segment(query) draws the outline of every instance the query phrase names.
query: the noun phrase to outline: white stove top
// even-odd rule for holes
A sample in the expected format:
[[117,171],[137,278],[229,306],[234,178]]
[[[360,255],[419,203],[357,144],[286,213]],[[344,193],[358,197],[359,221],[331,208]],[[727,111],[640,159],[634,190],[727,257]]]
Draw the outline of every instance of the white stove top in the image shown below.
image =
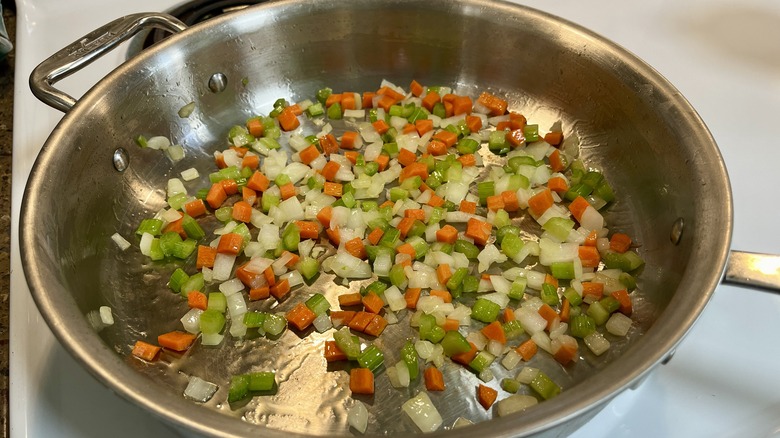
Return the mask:
[[[769,202],[780,183],[780,173],[776,169],[780,154],[774,130],[780,109],[780,3],[770,0],[707,0],[632,2],[613,0],[529,0],[524,3],[579,23],[626,47],[660,71],[688,98],[708,125],[719,144],[731,176],[735,202],[735,224],[733,248],[758,252],[780,253],[780,234],[776,229],[779,211]],[[34,99],[25,82],[33,68],[46,57],[101,25],[128,13],[166,9],[181,2],[177,0],[136,0],[132,2],[100,0],[17,0],[16,76],[12,195],[11,351],[11,437],[153,437],[173,435],[172,430],[146,412],[124,401],[95,381],[58,345],[30,298],[20,263],[17,228],[23,187],[40,146],[63,115]],[[780,436],[780,394],[776,372],[780,359],[780,346],[775,336],[780,330],[780,296],[721,285],[695,327],[680,345],[672,361],[654,371],[642,385],[619,396],[573,436],[650,437],[737,437]],[[127,45],[57,85],[77,98],[123,59]]]

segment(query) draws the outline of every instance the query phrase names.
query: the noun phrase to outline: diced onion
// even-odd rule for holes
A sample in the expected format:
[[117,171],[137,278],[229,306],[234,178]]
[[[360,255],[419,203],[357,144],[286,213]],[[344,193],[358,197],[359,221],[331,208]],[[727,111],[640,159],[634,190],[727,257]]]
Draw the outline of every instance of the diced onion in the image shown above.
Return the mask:
[[215,384],[204,380],[196,376],[191,376],[187,386],[184,391],[184,396],[192,400],[199,402],[204,403],[211,399],[219,387]]
[[180,320],[182,323],[185,330],[190,333],[195,334],[200,333],[200,316],[203,312],[203,310],[196,308],[191,308]]
[[364,404],[360,400],[355,400],[353,405],[348,411],[347,417],[349,425],[355,429],[362,434],[366,432],[368,421],[368,412]]
[[534,405],[538,404],[538,399],[533,396],[521,394],[514,394],[497,402],[496,409],[497,416],[505,416],[522,411]]
[[402,409],[422,432],[432,432],[437,430],[441,425],[443,421],[441,415],[431,401],[426,392],[420,392],[414,397],[402,404]]
[[111,237],[112,239],[122,251],[124,251],[130,247],[131,243],[118,233],[114,233]]

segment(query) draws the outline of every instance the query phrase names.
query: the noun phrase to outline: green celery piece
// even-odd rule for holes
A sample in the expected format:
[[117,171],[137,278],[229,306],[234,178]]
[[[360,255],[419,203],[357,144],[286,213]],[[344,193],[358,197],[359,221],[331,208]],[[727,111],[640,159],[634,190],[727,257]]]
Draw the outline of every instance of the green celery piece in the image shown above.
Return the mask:
[[411,228],[406,237],[423,237],[426,232],[426,226],[421,220],[415,219]]
[[207,310],[215,310],[222,313],[226,312],[226,299],[225,295],[221,292],[210,292],[208,295],[208,299]]
[[366,295],[371,292],[372,292],[381,297],[384,295],[384,291],[388,288],[387,284],[379,280],[376,280],[360,290],[361,295]]
[[525,175],[519,174],[509,176],[509,183],[507,189],[511,191],[516,191],[521,188],[526,189],[530,188],[530,181]]
[[419,374],[418,360],[418,356],[415,348],[412,342],[407,340],[401,350],[401,360],[403,360],[407,367],[410,375],[410,379],[413,380],[417,378]]
[[305,304],[315,315],[319,316],[327,312],[330,308],[330,304],[325,297],[325,296],[319,293],[315,293],[313,296],[306,300]]
[[229,403],[233,403],[241,400],[245,398],[249,395],[249,391],[250,379],[248,375],[237,375],[231,377],[231,381],[229,389],[228,400]]
[[494,131],[490,133],[488,140],[488,144],[489,150],[495,154],[500,155],[504,155],[508,153],[510,149],[509,143],[506,139],[506,132],[502,130],[503,131]]
[[575,184],[572,184],[569,189],[564,196],[566,200],[572,201],[580,196],[586,197],[592,193],[593,189],[589,186],[583,183],[579,183]]
[[181,210],[183,206],[187,201],[187,195],[183,193],[178,193],[168,198],[167,202],[171,209],[177,210]]
[[359,342],[355,341],[348,327],[344,326],[334,333],[334,340],[341,351],[351,360],[356,360],[361,353]]
[[216,310],[208,309],[202,312],[199,319],[199,326],[201,331],[205,334],[213,334],[220,333],[224,327],[226,320],[224,314]]
[[[516,234],[511,233],[507,232],[508,233],[504,233],[503,239],[500,243],[501,251],[510,258],[515,258],[520,252],[524,246],[524,241]],[[503,227],[499,230],[505,229],[507,227]]]
[[454,251],[464,254],[468,259],[476,259],[480,252],[479,248],[474,244],[465,240],[457,239],[454,245]]
[[523,277],[519,277],[513,282],[507,295],[512,299],[519,300],[523,298],[525,290],[527,286],[527,279]]
[[493,225],[497,228],[499,228],[511,225],[511,220],[508,213],[503,209],[499,209],[496,213],[493,221]]
[[416,259],[422,258],[429,250],[429,246],[425,240],[418,236],[414,236],[416,237],[411,237],[406,240],[406,243],[410,244],[415,250],[416,255]]
[[570,316],[569,328],[572,336],[579,338],[584,338],[596,331],[596,323],[593,318],[585,314],[582,314],[574,316]]
[[449,357],[461,353],[467,352],[471,350],[471,346],[464,336],[458,330],[452,330],[447,332],[446,332],[441,342],[445,355]]
[[575,272],[574,263],[571,261],[563,261],[561,262],[553,262],[550,267],[552,275],[557,279],[563,279],[570,280],[575,278]]
[[523,135],[528,143],[539,141],[540,138],[539,133],[539,129],[538,124],[530,124],[523,127]]
[[497,227],[496,240],[497,244],[502,244],[504,237],[508,234],[512,234],[519,237],[521,233],[521,229],[519,227],[512,225],[507,225],[500,227]]
[[297,251],[298,247],[300,243],[300,230],[295,223],[290,223],[283,232],[281,237],[282,241],[282,245],[286,250],[291,251]]
[[287,325],[287,322],[284,316],[272,313],[268,313],[263,324],[263,330],[269,335],[273,336],[277,336],[281,334],[285,329]]
[[547,400],[557,395],[561,392],[561,387],[556,384],[545,374],[540,370],[532,381],[529,386],[544,399]]
[[560,217],[553,217],[546,221],[542,228],[559,241],[564,242],[568,237],[575,224],[571,219]]
[[316,96],[317,100],[321,105],[325,105],[328,97],[332,94],[332,89],[328,87],[326,87],[317,91]]
[[391,284],[399,288],[400,289],[406,285],[407,281],[406,275],[404,271],[404,266],[400,264],[396,264],[392,266],[388,275]]
[[308,281],[315,277],[319,273],[320,265],[319,261],[312,257],[308,256],[301,258],[297,267],[298,270],[304,278],[304,279]]
[[576,290],[568,286],[563,292],[563,296],[569,301],[571,306],[579,306],[582,302],[582,297],[578,294]]
[[261,328],[267,316],[266,312],[256,311],[249,311],[244,314],[243,321],[244,325],[250,328]]
[[446,110],[444,104],[441,102],[436,102],[433,107],[432,111],[433,115],[434,115],[441,118],[446,118]]
[[323,104],[322,104],[318,102],[311,105],[307,108],[307,113],[310,117],[314,117],[319,116],[324,114],[324,109]]
[[381,367],[384,361],[384,356],[380,349],[374,345],[370,345],[358,356],[357,360],[359,365],[363,368],[367,368],[373,372],[374,372],[380,367]]
[[365,174],[369,176],[373,176],[374,175],[378,172],[379,168],[379,164],[374,161],[372,161],[365,164]]
[[616,299],[611,296],[606,296],[598,301],[604,309],[610,314],[616,312],[620,307],[620,303]]
[[281,200],[279,196],[272,195],[270,194],[264,193],[261,200],[262,208],[265,213],[269,212],[272,206],[277,206],[280,204]]
[[152,241],[150,249],[150,256],[151,260],[155,261],[159,261],[165,259],[165,255],[161,248],[160,243],[160,239],[155,237]]
[[478,353],[473,360],[469,363],[469,367],[476,372],[480,373],[490,366],[493,362],[496,356],[484,350]]
[[586,310],[587,315],[593,318],[598,326],[601,326],[605,324],[610,316],[610,314],[602,305],[599,301],[595,301],[589,305],[587,311]]
[[177,268],[172,274],[168,283],[169,288],[173,291],[177,293],[181,292],[181,286],[189,279],[189,275],[181,268]]
[[254,373],[249,373],[249,385],[248,389],[251,391],[269,391],[273,389],[275,384],[275,373],[271,372],[258,372]]
[[479,278],[472,276],[466,276],[463,281],[463,285],[462,290],[463,293],[472,293],[477,292],[479,284]]
[[619,275],[619,281],[629,292],[633,290],[637,287],[636,279],[630,274],[624,272]]
[[421,176],[413,176],[415,177],[408,178],[401,182],[400,187],[401,188],[407,191],[417,189],[421,186],[423,182]]
[[586,172],[581,181],[584,184],[588,186],[592,189],[594,189],[603,181],[603,175],[599,171],[591,170]]
[[518,380],[510,378],[505,378],[501,380],[501,388],[505,391],[512,394],[517,393],[520,388],[520,383]]
[[490,323],[496,320],[501,309],[499,305],[489,300],[482,298],[478,298],[472,308],[472,312],[471,317],[481,322]]
[[231,232],[237,234],[242,237],[242,245],[241,249],[242,251],[251,240],[252,236],[250,231],[248,227],[245,223],[239,223]]
[[214,213],[215,217],[222,223],[226,223],[232,220],[232,207],[225,206],[217,209]]
[[479,197],[479,201],[480,205],[486,205],[487,199],[490,195],[491,196],[495,195],[495,183],[492,181],[484,181],[477,183],[477,192]]
[[191,238],[197,240],[203,239],[206,235],[205,232],[195,219],[185,213],[182,220],[182,226],[186,234]]
[[557,306],[560,302],[556,287],[548,283],[544,283],[540,292],[540,297],[543,302],[551,306]]
[[182,240],[177,232],[170,231],[162,234],[160,238],[160,248],[163,252],[165,256],[172,256],[175,250],[176,244],[181,242]]
[[519,320],[513,320],[505,323],[502,326],[507,340],[513,340],[518,338],[525,333]]
[[455,270],[455,271],[447,282],[446,286],[448,290],[452,291],[459,288],[469,272],[468,268],[463,267]]
[[371,200],[364,200],[360,202],[360,207],[362,211],[367,212],[373,211],[377,209],[379,204],[375,201]]
[[522,156],[516,156],[509,159],[507,163],[509,167],[514,171],[512,172],[517,172],[520,166],[527,165],[538,167],[539,163],[533,157],[524,155]]
[[459,153],[464,154],[471,154],[475,153],[479,150],[480,144],[475,140],[471,138],[462,138],[457,144],[457,149]]
[[186,282],[182,284],[180,291],[181,295],[186,298],[190,291],[202,291],[205,285],[205,281],[201,272],[199,272],[189,277],[189,278]]
[[197,241],[189,238],[173,245],[173,249],[171,255],[179,259],[184,260],[188,258],[195,250],[197,247]]
[[196,193],[196,198],[199,199],[206,201],[205,200],[208,194],[209,190],[210,189],[204,188],[200,188]]
[[394,187],[392,188],[391,188],[389,193],[391,202],[395,202],[400,200],[404,200],[408,198],[409,194],[408,190],[398,187]]

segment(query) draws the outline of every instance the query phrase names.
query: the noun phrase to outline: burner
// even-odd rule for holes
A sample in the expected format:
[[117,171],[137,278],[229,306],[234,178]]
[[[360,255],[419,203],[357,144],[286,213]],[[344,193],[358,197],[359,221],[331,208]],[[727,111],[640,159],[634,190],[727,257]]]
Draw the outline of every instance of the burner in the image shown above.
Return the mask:
[[[179,19],[188,26],[196,24],[220,15],[238,11],[252,5],[262,3],[267,0],[221,0],[217,1],[209,0],[192,0],[165,12]],[[169,32],[160,29],[156,29],[148,34],[143,44],[143,49],[147,48],[169,36]]]

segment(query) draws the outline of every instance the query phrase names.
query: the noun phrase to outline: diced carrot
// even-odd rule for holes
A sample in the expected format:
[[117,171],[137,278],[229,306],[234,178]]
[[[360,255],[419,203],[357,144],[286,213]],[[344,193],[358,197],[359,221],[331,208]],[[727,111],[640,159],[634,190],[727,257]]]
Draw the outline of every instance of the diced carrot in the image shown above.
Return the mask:
[[426,389],[429,391],[444,391],[445,387],[442,372],[434,366],[428,366],[424,371],[424,378]]
[[255,137],[259,137],[263,135],[264,131],[264,127],[260,118],[252,118],[247,121],[246,125],[247,129],[251,135]]
[[196,269],[202,269],[203,267],[212,268],[214,264],[215,258],[217,253],[217,249],[209,246],[199,245],[198,250],[196,261]]
[[249,294],[249,300],[254,301],[263,299],[267,299],[270,295],[270,287],[267,285],[254,288],[250,289]]
[[339,147],[338,142],[336,138],[332,133],[329,133],[324,136],[319,138],[319,143],[322,150],[324,154],[329,155],[334,153],[338,153]]
[[470,114],[472,110],[472,106],[473,104],[471,98],[468,96],[456,96],[452,103],[453,105],[453,111],[454,115],[465,114]]
[[308,165],[313,161],[320,156],[320,153],[316,146],[312,144],[299,152],[299,157],[302,163]]
[[269,293],[273,296],[278,300],[280,300],[286,295],[290,292],[290,287],[288,279],[286,278],[271,286]]
[[332,229],[328,228],[324,231],[326,231],[326,235],[327,235],[330,242],[336,246],[340,246],[340,233],[338,229]]
[[503,319],[504,323],[512,321],[516,319],[515,314],[513,309],[509,307],[506,307],[503,312]]
[[440,207],[444,205],[445,203],[445,199],[439,196],[434,193],[432,193],[427,205],[434,207]]
[[352,319],[348,324],[349,328],[361,332],[363,332],[367,326],[371,321],[376,314],[374,313],[363,311],[358,311]]
[[235,272],[235,276],[246,286],[250,288],[254,288],[259,287],[267,283],[264,278],[263,274],[254,272],[246,269],[246,263],[237,268]]
[[289,182],[279,187],[282,200],[286,200],[288,199],[296,196],[296,189],[293,183]]
[[318,221],[322,224],[323,227],[329,227],[333,209],[331,206],[325,206],[318,212],[317,217]]
[[419,136],[421,136],[433,129],[433,121],[429,119],[425,119],[423,120],[419,120],[415,121],[415,127]]
[[300,260],[300,256],[299,255],[286,250],[282,253],[282,256],[288,256],[288,254],[290,258],[285,265],[285,266],[289,268],[293,268],[296,264],[297,265]]
[[276,278],[273,270],[272,267],[267,267],[263,273],[266,280],[269,286],[274,286],[276,283]]
[[549,330],[552,325],[555,321],[555,320],[560,318],[558,314],[552,307],[545,303],[538,309],[538,313],[548,322],[547,329]]
[[381,297],[374,292],[370,290],[366,295],[362,297],[362,303],[365,310],[371,313],[377,314],[381,312],[382,308],[384,307],[384,303]]
[[457,134],[450,131],[445,130],[441,130],[435,134],[434,134],[432,138],[441,142],[445,144],[447,148],[454,146],[457,142]]
[[454,114],[454,106],[451,100],[449,101],[444,101],[444,99],[442,103],[443,103],[445,110],[445,117],[449,118],[453,116]]
[[377,121],[372,123],[372,125],[377,132],[381,135],[385,134],[389,129],[390,127],[385,120],[381,119],[377,120]]
[[387,112],[389,112],[391,106],[395,104],[398,100],[388,95],[382,95],[376,103],[377,107],[384,109]]
[[222,169],[227,167],[223,154],[221,152],[217,152],[215,155],[215,163],[218,168]]
[[567,365],[573,361],[578,351],[578,345],[576,342],[572,343],[561,343],[557,351],[553,355],[556,361],[557,361],[563,365]]
[[452,244],[454,244],[457,239],[458,235],[458,230],[451,225],[447,224],[436,232],[436,237],[437,241]]
[[560,145],[563,139],[563,133],[558,131],[554,131],[548,133],[544,135],[544,141],[551,145],[556,146]]
[[630,237],[626,234],[622,233],[614,233],[610,239],[610,249],[616,252],[620,253],[624,253],[629,250],[632,242]]
[[326,100],[325,104],[326,108],[331,106],[336,103],[341,103],[342,97],[343,97],[341,93],[331,93],[326,99]]
[[171,332],[165,333],[158,336],[158,344],[162,347],[179,352],[186,351],[193,343],[196,337],[192,334],[176,330]]
[[411,217],[403,217],[396,227],[400,233],[401,239],[405,239],[408,233],[411,229],[414,223],[415,219]]
[[346,307],[357,306],[362,304],[362,295],[358,292],[353,293],[341,294],[338,297],[339,305],[342,307]]
[[570,301],[566,298],[564,298],[562,303],[561,305],[561,309],[559,313],[559,315],[561,322],[565,322],[568,323],[570,318],[570,312],[571,306]]
[[592,282],[582,282],[582,297],[584,298],[587,296],[592,296],[596,299],[601,299],[603,295],[604,287],[604,283]]
[[479,116],[469,115],[465,119],[466,125],[472,133],[478,132],[482,127],[482,120]]
[[343,195],[343,185],[339,183],[326,181],[323,187],[323,193],[327,195],[332,196],[339,198]]
[[578,252],[581,263],[584,268],[595,268],[599,266],[601,259],[599,252],[595,246],[578,246]]
[[512,130],[507,130],[505,137],[512,147],[516,147],[520,146],[524,144],[526,139],[525,138],[524,133],[522,129],[516,129]]
[[418,159],[415,153],[405,148],[401,148],[397,157],[399,163],[403,166],[407,166],[413,163]]
[[453,362],[459,363],[467,367],[476,356],[478,352],[476,345],[471,342],[469,342],[471,348],[469,351],[455,354],[450,357]]
[[528,361],[536,354],[538,350],[538,346],[532,339],[528,339],[522,343],[515,349],[518,354],[522,357],[524,361]]
[[404,217],[406,218],[410,218],[422,221],[425,221],[425,211],[422,209],[406,209],[404,212]]
[[225,194],[229,196],[237,193],[238,191],[238,186],[235,180],[233,179],[227,178],[229,179],[224,179],[219,182],[219,183],[223,188],[225,192]]
[[166,225],[162,232],[176,232],[183,239],[187,239],[187,235],[185,230],[183,228],[183,216],[181,218]]
[[631,316],[633,307],[632,302],[628,293],[626,289],[620,289],[622,290],[615,291],[611,293],[611,296],[617,300],[620,304],[619,311],[627,316]]
[[476,102],[487,108],[490,112],[490,116],[498,116],[503,115],[506,111],[508,105],[508,101],[498,98],[498,97],[487,92],[482,92]]
[[438,297],[442,299],[445,303],[451,303],[452,301],[452,296],[449,291],[445,290],[437,289],[432,289],[429,294],[433,297]]
[[268,178],[259,171],[255,171],[252,175],[247,182],[246,186],[256,191],[263,192],[269,188],[270,182]]
[[298,105],[297,103],[288,106],[291,112],[297,116],[299,116],[303,114],[303,110],[300,105]]
[[373,99],[376,95],[376,93],[374,92],[363,92],[362,97],[362,106],[364,109],[368,109],[373,107]]
[[254,154],[250,155],[248,154],[243,157],[241,168],[248,168],[252,170],[256,170],[259,166],[260,163],[259,156]]
[[508,190],[501,193],[501,196],[504,203],[504,210],[508,212],[514,212],[520,210],[519,200],[515,191]]
[[358,144],[359,137],[359,133],[354,131],[345,131],[341,138],[341,149],[347,149],[351,150],[356,148]]
[[593,230],[588,235],[583,243],[584,247],[585,246],[595,247],[597,244],[598,235],[597,231]]
[[582,216],[585,211],[590,205],[588,201],[584,198],[582,196],[578,196],[569,204],[568,208],[577,221],[581,223]]
[[229,148],[237,153],[238,156],[243,158],[249,150],[248,148],[244,147],[234,146],[230,146]]
[[247,187],[243,187],[242,190],[242,200],[249,204],[251,206],[253,206],[257,200],[257,192],[254,190]]
[[290,131],[295,129],[300,126],[300,122],[297,117],[293,110],[288,106],[282,110],[277,118],[279,122],[281,128],[285,131]]
[[422,102],[422,106],[432,112],[435,104],[441,101],[440,95],[434,91],[430,91],[423,97]]
[[388,324],[387,320],[379,314],[376,314],[366,327],[364,330],[364,333],[371,336],[378,337],[384,330]]
[[387,200],[381,204],[380,207],[381,208],[392,208],[395,204],[394,202],[390,200]]
[[504,204],[502,195],[497,195],[487,196],[487,207],[489,211],[494,211],[494,212],[499,210],[504,209]]
[[405,292],[404,297],[407,305],[407,309],[415,310],[418,301],[421,294],[421,288],[408,288]]
[[428,170],[427,166],[423,163],[419,162],[413,162],[408,165],[402,169],[399,177],[399,181],[403,181],[409,178],[417,176],[421,177],[424,180],[428,178]]
[[335,181],[335,177],[341,166],[338,162],[334,161],[328,161],[325,165],[320,172],[327,181]]
[[458,320],[449,318],[445,318],[445,321],[443,326],[441,327],[446,331],[456,331],[459,329],[460,323]]
[[458,96],[452,93],[447,93],[442,96],[442,102],[450,102],[450,103],[454,102],[454,100]]
[[403,134],[406,134],[417,133],[415,125],[411,124],[412,123],[407,123],[407,124],[403,126],[402,131]]
[[360,154],[358,151],[350,150],[344,151],[344,155],[354,166],[357,162],[357,160]]
[[452,272],[449,264],[443,263],[438,265],[436,269],[437,277],[440,284],[445,285],[452,275]]
[[553,177],[548,180],[547,187],[552,191],[554,191],[560,194],[565,194],[568,190],[568,185],[565,179],[561,177]]
[[554,200],[552,196],[552,192],[547,188],[530,197],[528,201],[529,208],[533,214],[537,216],[541,216],[548,209],[554,204]]
[[481,384],[478,384],[477,395],[479,403],[487,410],[491,407],[497,398],[498,393],[497,390]]
[[399,101],[405,98],[406,97],[403,93],[398,92],[391,88],[386,86],[380,88],[377,92],[377,94],[382,95],[386,95],[391,97],[397,101]]
[[550,284],[551,285],[556,288],[558,288],[559,284],[558,279],[551,275],[552,274],[547,273],[546,275],[545,273],[544,283]]
[[350,369],[350,391],[354,394],[364,394],[369,395],[374,394],[374,375],[372,371],[366,368],[359,368],[358,367]]
[[459,157],[458,156],[458,160],[462,165],[462,167],[471,167],[476,166],[476,158],[474,154],[464,154]]
[[475,218],[472,218],[468,221],[466,230],[465,235],[473,239],[475,243],[484,246],[489,238],[492,230],[492,224],[480,220]]
[[315,313],[305,305],[306,304],[302,302],[297,304],[294,308],[288,311],[285,316],[289,324],[300,330],[304,330],[309,327],[316,317]]
[[345,250],[355,257],[366,260],[367,254],[364,243],[360,237],[356,237],[346,242],[345,243]]
[[566,165],[564,159],[561,155],[560,151],[556,149],[548,156],[550,167],[553,172],[561,172],[566,169]]
[[496,131],[511,131],[511,122],[509,121],[501,121],[496,124]]
[[420,97],[424,91],[424,87],[415,80],[412,80],[412,81],[409,88],[412,94],[417,97]]
[[502,324],[498,321],[494,321],[482,328],[480,331],[483,335],[489,339],[494,340],[502,344],[506,344],[506,338],[504,330]]
[[343,325],[347,325],[353,319],[357,312],[353,311],[336,310],[330,312],[330,319],[334,326],[338,327]]
[[384,232],[381,228],[377,227],[378,228],[374,228],[368,235],[367,238],[372,245],[377,245],[381,238],[384,234]]
[[356,102],[355,93],[351,92],[342,93],[341,106],[343,110],[352,110],[356,109]]
[[312,221],[305,221],[297,220],[293,223],[298,227],[301,239],[317,239],[319,236],[320,229],[317,223]]
[[161,349],[161,347],[150,344],[139,340],[135,344],[132,350],[132,355],[149,362],[154,361],[157,357]]
[[348,359],[345,353],[339,349],[335,341],[325,341],[324,356],[327,362],[344,361]]
[[239,254],[243,245],[243,238],[240,234],[234,233],[228,233],[221,236],[217,248],[217,252],[220,253],[235,255]]
[[184,204],[184,209],[187,214],[193,218],[202,216],[202,215],[206,214],[206,207],[202,199],[197,199],[190,202]]
[[416,257],[416,252],[414,248],[411,244],[407,243],[404,243],[396,248],[397,253],[406,254],[407,254],[413,259],[417,258]]
[[476,212],[476,202],[467,201],[466,199],[462,200],[459,206],[459,210],[462,212],[466,213],[475,214]]
[[232,212],[232,218],[237,221],[246,223],[250,222],[252,213],[252,206],[248,203],[244,201],[238,201],[233,205]]
[[385,154],[381,154],[374,160],[379,166],[379,171],[382,171],[386,170],[390,160],[389,156]]

